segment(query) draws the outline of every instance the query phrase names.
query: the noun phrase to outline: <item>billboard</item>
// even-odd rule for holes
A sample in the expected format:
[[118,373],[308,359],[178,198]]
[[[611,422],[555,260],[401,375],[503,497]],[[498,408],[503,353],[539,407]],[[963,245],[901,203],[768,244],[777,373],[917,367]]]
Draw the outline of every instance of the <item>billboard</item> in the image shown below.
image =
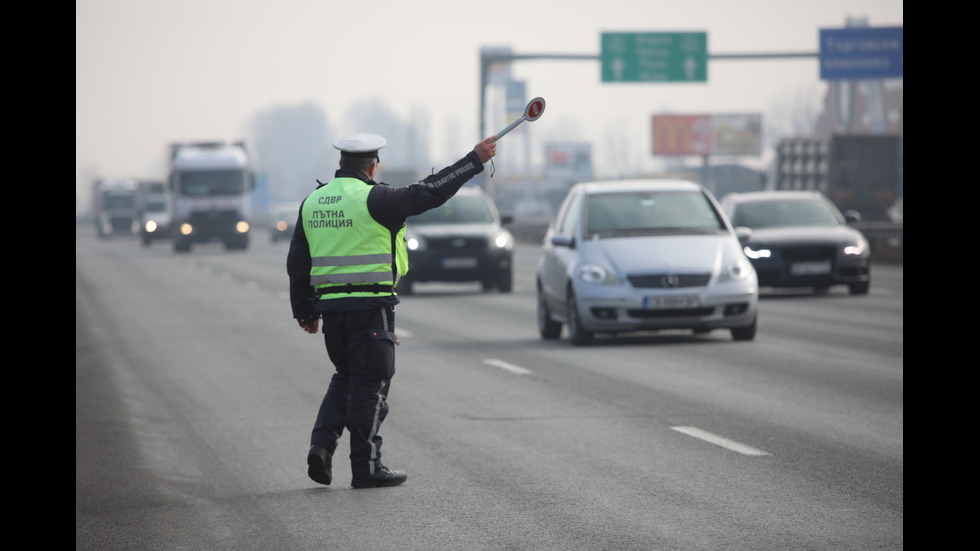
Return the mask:
[[713,155],[761,155],[762,114],[729,114],[725,115],[656,115],[652,117],[653,129],[653,155],[677,156],[692,155],[704,156]]

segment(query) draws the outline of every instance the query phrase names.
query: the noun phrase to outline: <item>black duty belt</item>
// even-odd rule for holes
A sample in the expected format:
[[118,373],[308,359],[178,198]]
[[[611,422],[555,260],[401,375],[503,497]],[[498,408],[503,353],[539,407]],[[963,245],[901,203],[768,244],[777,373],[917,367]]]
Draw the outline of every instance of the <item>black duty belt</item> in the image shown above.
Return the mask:
[[347,284],[340,286],[333,286],[316,290],[318,296],[359,292],[382,293],[393,293],[393,285],[384,285],[376,284]]

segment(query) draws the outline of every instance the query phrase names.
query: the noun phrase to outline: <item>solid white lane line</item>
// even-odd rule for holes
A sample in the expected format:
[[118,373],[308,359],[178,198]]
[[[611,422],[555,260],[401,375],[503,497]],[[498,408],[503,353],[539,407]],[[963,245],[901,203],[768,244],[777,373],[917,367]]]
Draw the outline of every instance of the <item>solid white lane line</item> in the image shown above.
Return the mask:
[[745,455],[758,456],[771,455],[767,452],[756,449],[694,427],[675,426],[677,427],[670,427],[674,430],[705,441]]
[[531,373],[531,371],[522,367],[497,359],[484,359],[482,363],[492,366],[500,368],[518,375],[526,375]]

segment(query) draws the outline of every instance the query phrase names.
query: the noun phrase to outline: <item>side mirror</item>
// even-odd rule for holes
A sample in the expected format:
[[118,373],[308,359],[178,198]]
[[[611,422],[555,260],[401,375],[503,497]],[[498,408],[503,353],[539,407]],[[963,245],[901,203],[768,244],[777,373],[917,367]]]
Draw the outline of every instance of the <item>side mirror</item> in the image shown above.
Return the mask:
[[512,224],[514,221],[514,216],[509,214],[501,214],[501,225],[506,226]]
[[861,215],[857,210],[849,209],[843,212],[846,222],[851,223],[861,222]]
[[750,241],[752,234],[751,228],[744,226],[735,227],[735,234],[738,240],[741,245],[746,245]]
[[555,246],[563,247],[574,248],[574,238],[570,236],[557,234],[550,237],[550,243]]

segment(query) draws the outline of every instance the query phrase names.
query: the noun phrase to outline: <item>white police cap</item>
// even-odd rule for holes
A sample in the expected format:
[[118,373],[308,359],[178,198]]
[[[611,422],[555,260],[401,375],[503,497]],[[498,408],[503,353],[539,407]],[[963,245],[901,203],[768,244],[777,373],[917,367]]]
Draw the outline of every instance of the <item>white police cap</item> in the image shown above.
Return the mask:
[[341,138],[333,142],[333,147],[339,150],[345,155],[361,157],[367,157],[376,156],[377,152],[387,144],[386,139],[380,135],[369,133],[358,133]]

